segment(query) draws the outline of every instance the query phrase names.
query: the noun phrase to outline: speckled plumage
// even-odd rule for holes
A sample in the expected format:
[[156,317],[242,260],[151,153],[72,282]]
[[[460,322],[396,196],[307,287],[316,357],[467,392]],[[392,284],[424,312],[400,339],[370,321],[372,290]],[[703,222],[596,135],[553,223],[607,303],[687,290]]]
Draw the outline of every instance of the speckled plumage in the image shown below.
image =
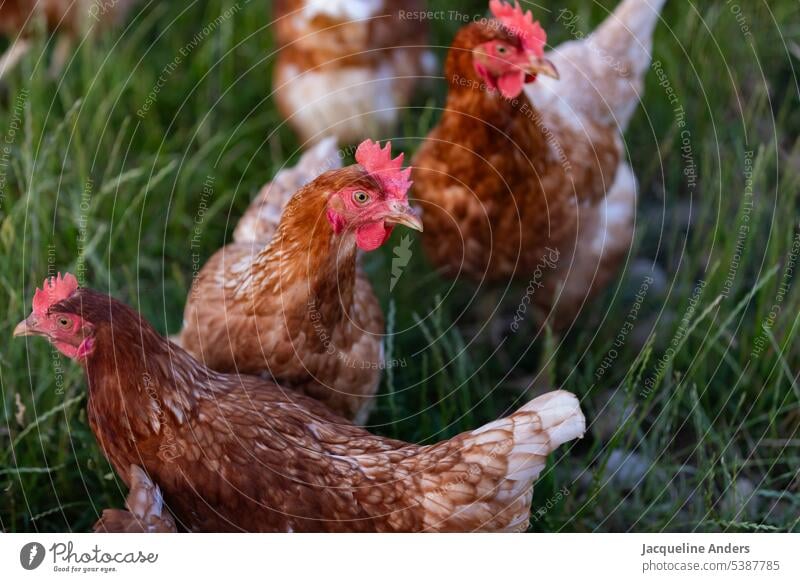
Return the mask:
[[50,307],[50,314],[79,314],[93,340],[93,350],[84,361],[89,389],[88,420],[104,452],[123,480],[131,487],[130,465],[139,465],[162,491],[165,505],[181,527],[191,531],[519,531],[527,528],[533,483],[545,465],[547,455],[559,445],[582,435],[586,424],[575,396],[560,390],[541,396],[507,417],[439,444],[420,446],[376,436],[340,418],[318,402],[255,376],[217,373],[203,366],[179,347],[163,338],[134,311],[110,297],[82,288],[71,297]]
[[413,90],[422,78],[433,73],[435,59],[427,46],[427,27],[417,19],[401,18],[398,11],[416,11],[422,8],[423,0],[363,0],[346,2],[338,0],[277,0],[275,4],[273,27],[280,47],[273,80],[274,95],[280,111],[305,142],[315,142],[326,136],[336,136],[342,143],[357,142],[366,137],[375,138],[386,135],[396,124],[402,110],[409,104]]
[[504,99],[497,91],[486,91],[473,65],[472,48],[489,39],[519,42],[509,30],[474,22],[458,31],[446,63],[446,77],[450,84],[446,111],[414,159],[414,191],[423,208],[425,249],[434,264],[446,274],[484,282],[531,281],[538,266],[558,255],[555,268],[540,269],[533,300],[546,312],[555,307],[555,325],[568,325],[589,295],[609,283],[629,249],[632,238],[637,190],[636,180],[625,160],[621,136],[639,100],[650,58],[651,36],[664,0],[626,0],[589,39],[562,44],[546,55],[560,74],[560,81],[540,76],[515,100]]
[[373,405],[382,370],[384,321],[382,311],[369,281],[358,265],[354,242],[333,235],[325,216],[326,196],[348,180],[363,179],[353,167],[341,170],[334,139],[327,139],[306,153],[295,168],[282,171],[253,201],[235,230],[234,241],[212,256],[195,279],[185,307],[183,328],[177,341],[196,358],[215,370],[262,374],[320,400],[345,417],[363,425]]

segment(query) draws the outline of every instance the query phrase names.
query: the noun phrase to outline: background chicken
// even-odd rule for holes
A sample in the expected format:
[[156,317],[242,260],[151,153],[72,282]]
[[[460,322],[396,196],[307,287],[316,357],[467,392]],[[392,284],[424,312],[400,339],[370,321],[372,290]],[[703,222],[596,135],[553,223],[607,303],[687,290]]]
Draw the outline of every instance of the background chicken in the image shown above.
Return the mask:
[[424,48],[427,44],[427,28],[418,20],[399,17],[398,11],[419,11],[424,5],[423,0],[277,0],[275,6],[273,26],[280,49],[274,72],[273,88],[279,109],[304,141],[315,141],[325,136],[335,136],[342,142],[358,142],[365,138],[385,135],[397,123],[401,110],[409,104],[412,92],[421,77],[431,74],[435,67],[435,60],[431,52]]
[[592,35],[583,40],[568,42],[545,54],[546,34],[528,11],[494,0],[489,5],[496,19],[467,25],[456,34],[445,65],[449,89],[444,115],[416,156],[414,178],[416,196],[421,199],[425,224],[424,244],[432,262],[451,277],[462,275],[477,281],[529,280],[538,272],[534,301],[546,312],[555,306],[555,325],[568,325],[589,294],[602,288],[612,278],[631,245],[638,183],[624,157],[621,137],[640,99],[644,76],[650,63],[651,36],[665,0],[625,0]]
[[29,37],[41,20],[46,31],[59,33],[50,66],[50,71],[53,75],[60,73],[68,58],[73,45],[84,34],[91,31],[97,33],[120,22],[138,0],[109,0],[104,2],[96,0],[1,0],[0,5],[0,32],[11,40],[11,44],[0,60],[0,78],[8,74],[31,47]]
[[402,170],[402,155],[392,160],[390,143],[383,150],[376,144],[364,141],[355,153],[358,165],[321,172],[340,163],[333,140],[326,140],[309,152],[295,169],[281,174],[257,197],[237,227],[233,242],[212,256],[196,278],[186,304],[183,328],[177,342],[212,369],[267,375],[320,400],[340,414],[361,424],[366,420],[379,384],[383,359],[384,316],[368,280],[357,264],[357,250],[372,251],[383,245],[397,223],[421,230],[421,224],[409,207],[407,197],[409,169]]
[[527,530],[533,483],[545,465],[546,456],[559,445],[582,435],[586,425],[576,397],[560,390],[538,397],[507,418],[436,444],[422,447],[376,436],[346,422],[318,402],[259,377],[214,372],[165,339],[132,309],[104,294],[78,287],[75,277],[49,278],[34,296],[32,314],[15,328],[14,336],[43,335],[65,356],[80,362],[85,367],[89,389],[88,418],[96,438],[115,470],[131,488],[136,485],[129,474],[131,465],[140,465],[164,493],[165,502],[178,521],[191,531],[513,531]]
[[139,466],[131,465],[128,480],[130,489],[126,502],[127,510],[109,509],[104,510],[101,517],[94,526],[95,532],[104,533],[172,533],[177,531],[174,520],[167,510],[163,508],[163,497],[160,489],[153,483],[145,472]]

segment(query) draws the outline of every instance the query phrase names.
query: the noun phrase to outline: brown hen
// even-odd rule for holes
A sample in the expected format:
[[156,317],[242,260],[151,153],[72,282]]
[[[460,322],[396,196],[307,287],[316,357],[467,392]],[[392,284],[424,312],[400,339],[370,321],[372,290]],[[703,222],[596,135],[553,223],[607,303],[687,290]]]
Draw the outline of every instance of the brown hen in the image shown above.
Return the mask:
[[445,64],[449,91],[443,116],[417,154],[414,163],[415,195],[420,199],[425,226],[424,245],[432,262],[448,276],[498,283],[514,279],[529,283],[534,302],[546,313],[553,310],[555,326],[568,325],[590,294],[606,286],[629,249],[632,239],[637,190],[636,179],[626,161],[621,137],[641,97],[643,78],[650,64],[651,36],[665,0],[625,0],[589,38],[564,43],[545,55],[546,35],[530,13],[496,0],[489,5],[495,18],[466,25],[456,35]]
[[424,7],[424,0],[276,0],[273,27],[280,48],[274,72],[273,87],[278,108],[304,142],[314,142],[326,136],[336,136],[341,143],[356,143],[367,137],[385,136],[396,124],[403,109],[408,106],[414,89],[422,78],[431,75],[435,67],[435,59],[427,47],[427,26],[417,18],[409,17]]
[[363,142],[356,154],[359,165],[323,171],[341,164],[332,138],[317,145],[295,168],[278,176],[253,202],[236,229],[234,241],[213,255],[196,277],[188,297],[178,344],[214,370],[265,375],[318,399],[343,416],[363,425],[373,404],[383,368],[383,314],[370,283],[357,263],[357,250],[374,251],[387,240],[395,223],[421,229],[419,219],[412,213],[406,198],[408,170],[401,170],[402,156],[391,160],[389,144],[383,151],[371,142]]
[[576,397],[561,390],[541,396],[508,417],[434,445],[420,446],[376,436],[343,420],[319,402],[254,376],[228,375],[212,371],[160,335],[132,309],[106,295],[78,287],[73,276],[48,280],[35,295],[32,315],[18,325],[13,335],[43,335],[64,354],[85,367],[89,392],[87,408],[90,425],[106,456],[122,479],[131,487],[129,468],[139,464],[163,491],[165,504],[180,524],[190,531],[521,531],[527,529],[533,483],[545,466],[547,455],[559,445],[582,435],[585,425]]

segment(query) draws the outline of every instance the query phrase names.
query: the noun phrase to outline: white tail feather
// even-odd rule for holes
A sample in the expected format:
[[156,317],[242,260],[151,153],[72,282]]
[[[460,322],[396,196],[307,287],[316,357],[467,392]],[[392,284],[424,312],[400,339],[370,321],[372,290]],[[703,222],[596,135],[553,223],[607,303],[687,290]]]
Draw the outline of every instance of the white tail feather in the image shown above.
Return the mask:
[[585,420],[576,397],[571,393],[564,391],[555,391],[536,398],[508,418],[514,422],[513,436],[514,444],[508,456],[509,467],[508,478],[518,481],[517,494],[531,487],[545,465],[547,456],[562,444],[582,436],[585,429]]
[[606,95],[609,101],[608,105],[614,112],[618,124],[624,130],[641,97],[641,85],[652,60],[652,40],[655,28],[660,18],[660,13],[667,0],[623,0],[615,10],[594,32],[587,40],[601,49],[604,55],[620,65],[616,71],[633,90],[623,90],[613,91]]
[[[560,445],[581,436],[585,429],[585,420],[576,397],[566,391],[554,391],[533,400],[511,415],[439,445],[448,448],[454,441],[459,444],[460,453],[457,467],[433,465],[427,475],[422,475],[420,484],[425,492],[422,502],[425,512],[425,529],[439,531],[521,531],[527,527],[534,482],[546,465],[547,456]],[[425,451],[425,455],[438,448],[435,445]]]

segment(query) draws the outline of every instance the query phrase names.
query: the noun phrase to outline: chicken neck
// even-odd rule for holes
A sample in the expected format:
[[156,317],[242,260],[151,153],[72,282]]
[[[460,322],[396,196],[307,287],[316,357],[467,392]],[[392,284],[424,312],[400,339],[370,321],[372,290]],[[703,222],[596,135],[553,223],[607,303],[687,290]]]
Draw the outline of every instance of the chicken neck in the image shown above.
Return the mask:
[[335,235],[325,215],[330,189],[307,186],[296,194],[288,204],[275,235],[268,245],[256,256],[250,275],[256,279],[249,287],[255,295],[251,298],[257,310],[260,304],[267,310],[274,310],[277,294],[283,311],[288,314],[306,310],[315,322],[321,320],[327,327],[338,323],[352,309],[356,274],[356,245],[353,233]]
[[130,308],[107,296],[82,288],[79,293],[77,310],[95,326],[95,348],[84,362],[88,386],[88,416],[91,427],[102,448],[117,472],[126,481],[130,464],[142,465],[149,457],[164,460],[175,456],[175,442],[170,437],[192,412],[196,402],[207,391],[218,374],[197,363],[182,349],[160,336],[153,327]]
[[445,66],[445,75],[449,86],[445,112],[440,123],[440,129],[450,142],[461,144],[472,149],[483,144],[493,151],[497,149],[498,134],[504,135],[528,155],[548,148],[548,132],[539,112],[524,91],[514,98],[506,98],[475,71],[472,49],[483,40],[484,29],[482,24],[476,23],[462,29],[456,37],[448,54]]

